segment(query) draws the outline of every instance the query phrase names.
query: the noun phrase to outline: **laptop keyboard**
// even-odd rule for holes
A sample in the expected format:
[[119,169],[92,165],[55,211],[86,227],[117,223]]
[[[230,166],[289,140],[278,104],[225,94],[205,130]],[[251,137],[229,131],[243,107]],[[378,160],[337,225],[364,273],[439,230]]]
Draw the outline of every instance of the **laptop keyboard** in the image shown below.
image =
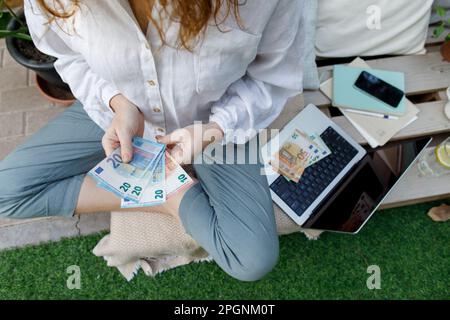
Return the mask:
[[336,132],[332,127],[328,127],[320,136],[332,152],[332,154],[309,167],[305,170],[298,183],[286,180],[283,176],[279,176],[269,187],[300,217],[305,211],[353,158],[358,152],[354,147]]

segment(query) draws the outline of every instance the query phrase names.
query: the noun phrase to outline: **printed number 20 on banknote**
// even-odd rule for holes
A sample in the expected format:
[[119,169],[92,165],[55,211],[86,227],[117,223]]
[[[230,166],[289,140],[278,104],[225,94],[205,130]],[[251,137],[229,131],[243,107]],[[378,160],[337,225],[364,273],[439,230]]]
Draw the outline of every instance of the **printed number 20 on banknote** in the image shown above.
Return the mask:
[[192,179],[180,165],[176,163],[174,159],[166,152],[165,155],[165,179],[159,183],[155,184],[149,184],[143,193],[142,197],[138,203],[127,200],[122,200],[121,207],[124,208],[133,208],[148,207],[158,205],[164,202],[176,193],[192,185],[193,181]]
[[[133,144],[135,151],[139,151],[139,156],[138,160],[140,164],[150,165],[151,169],[143,173],[142,166],[139,170],[139,174],[136,175],[136,167],[129,164],[124,164],[120,154],[120,148],[116,150],[108,157],[101,162],[88,173],[102,185],[120,197],[129,199],[138,202],[141,197],[144,190],[147,186],[153,173],[154,167],[157,163],[159,157],[166,147],[164,145],[155,143],[154,150],[142,152],[139,147]],[[141,157],[146,157],[149,159],[144,159]]]

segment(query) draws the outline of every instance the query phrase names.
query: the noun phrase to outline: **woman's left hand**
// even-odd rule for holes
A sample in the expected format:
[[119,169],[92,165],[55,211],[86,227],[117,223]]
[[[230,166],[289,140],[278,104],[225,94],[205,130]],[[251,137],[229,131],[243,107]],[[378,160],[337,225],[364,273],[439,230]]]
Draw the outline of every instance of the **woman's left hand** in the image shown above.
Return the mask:
[[158,142],[168,145],[169,149],[169,152],[178,164],[189,164],[211,143],[222,140],[224,133],[218,124],[214,122],[211,122],[207,124],[202,124],[200,123],[192,125],[176,130],[170,134],[165,136],[158,136],[157,138]]

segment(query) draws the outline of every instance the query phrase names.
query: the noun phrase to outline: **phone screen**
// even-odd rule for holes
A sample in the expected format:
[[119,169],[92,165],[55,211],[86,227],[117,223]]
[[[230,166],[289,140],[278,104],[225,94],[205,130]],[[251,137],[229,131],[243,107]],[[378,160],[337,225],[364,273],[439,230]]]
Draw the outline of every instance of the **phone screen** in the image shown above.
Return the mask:
[[394,108],[398,107],[398,106],[404,95],[403,91],[395,87],[373,75],[363,70],[360,75],[356,81],[354,85],[361,90],[380,100],[385,103]]

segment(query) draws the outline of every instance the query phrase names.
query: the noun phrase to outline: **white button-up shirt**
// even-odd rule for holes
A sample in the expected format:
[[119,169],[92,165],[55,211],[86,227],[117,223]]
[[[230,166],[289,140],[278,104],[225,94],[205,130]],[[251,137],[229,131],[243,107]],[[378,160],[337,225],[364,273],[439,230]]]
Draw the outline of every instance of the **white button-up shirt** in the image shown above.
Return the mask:
[[[202,39],[192,52],[177,47],[179,24],[175,22],[167,23],[166,41],[169,45],[162,46],[157,30],[149,23],[147,34],[143,34],[127,0],[95,0],[83,1],[73,17],[65,20],[56,20],[50,23],[35,0],[25,0],[25,12],[31,35],[38,49],[45,53],[56,57],[55,67],[62,78],[71,88],[75,96],[83,105],[89,116],[104,130],[109,126],[114,115],[108,104],[114,95],[121,93],[141,110],[145,118],[145,137],[152,139],[156,135],[165,134],[198,121],[215,121],[226,132],[226,140],[241,143],[248,139],[248,131],[265,128],[279,115],[288,98],[302,91],[304,34],[302,25],[304,0],[248,0],[240,8],[242,29],[231,14],[219,28],[212,24],[208,26]],[[70,0],[61,1],[70,9]]]

